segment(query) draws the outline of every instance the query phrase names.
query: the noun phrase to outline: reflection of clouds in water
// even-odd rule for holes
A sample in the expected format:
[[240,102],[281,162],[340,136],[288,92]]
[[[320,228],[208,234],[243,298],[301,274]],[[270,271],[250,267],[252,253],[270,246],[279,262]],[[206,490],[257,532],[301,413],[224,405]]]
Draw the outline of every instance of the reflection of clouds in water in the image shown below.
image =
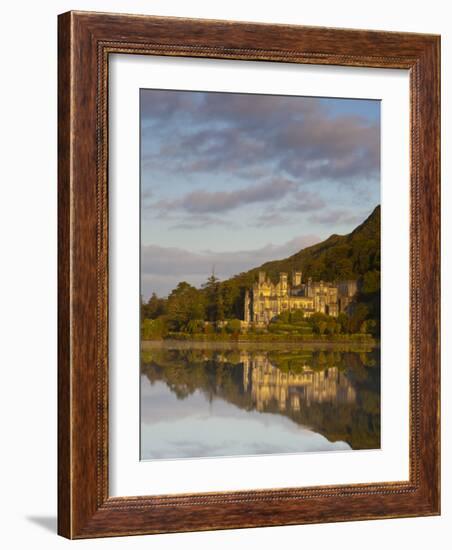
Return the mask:
[[349,444],[342,442],[331,443],[324,437],[298,425],[289,418],[274,414],[243,410],[220,399],[209,400],[199,391],[179,401],[163,382],[157,382],[151,385],[146,377],[142,377],[142,399],[141,422],[142,446],[141,453],[142,459],[163,458],[184,458],[193,457],[306,452],[315,452],[337,450],[350,450]]
[[170,391],[166,383],[159,381],[155,382],[151,385],[146,376],[141,375],[141,420],[145,423],[152,423],[195,416],[199,418],[210,418],[212,407],[215,407],[215,413],[225,417],[241,417],[243,411],[236,407],[229,404],[223,400],[214,397],[209,401],[205,395],[198,389],[186,397],[179,399],[174,393]]

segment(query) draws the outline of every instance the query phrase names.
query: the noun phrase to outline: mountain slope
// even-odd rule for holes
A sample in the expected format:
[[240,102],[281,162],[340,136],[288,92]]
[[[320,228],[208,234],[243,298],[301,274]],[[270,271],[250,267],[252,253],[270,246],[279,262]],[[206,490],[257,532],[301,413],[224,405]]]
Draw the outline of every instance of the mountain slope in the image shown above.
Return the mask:
[[380,206],[377,206],[368,218],[347,236],[332,235],[324,241],[315,245],[306,248],[285,259],[267,262],[260,266],[232,278],[239,285],[250,286],[260,270],[264,270],[275,282],[278,278],[280,272],[286,272],[290,275],[292,271],[302,271],[304,280],[308,277],[318,280],[332,281],[346,279],[361,279],[368,271],[380,271]]
[[288,258],[269,262],[221,282],[212,275],[202,287],[197,289],[186,282],[181,282],[171,293],[168,299],[163,299],[153,296],[145,306],[143,316],[150,319],[155,319],[161,316],[172,325],[172,330],[185,330],[191,321],[207,320],[213,322],[222,321],[226,319],[243,319],[244,301],[245,293],[257,279],[259,271],[264,270],[270,278],[277,282],[280,272],[303,271],[302,280],[312,277],[315,281],[322,280],[329,282],[351,279],[359,280],[359,291],[355,298],[356,305],[350,318],[350,332],[357,332],[364,321],[372,320],[373,334],[378,334],[380,314],[380,209],[378,205],[367,219],[348,235],[333,235],[324,241],[301,250]]
[[[360,292],[357,297],[357,301],[365,304],[369,316],[374,319],[379,319],[380,299],[380,206],[377,206],[368,218],[349,234],[345,235],[332,235],[324,241],[304,249],[285,259],[271,261],[219,283],[219,289],[221,297],[221,308],[227,318],[237,317],[242,319],[243,311],[243,302],[245,291],[250,288],[258,277],[258,272],[262,270],[275,282],[279,279],[279,272],[286,272],[290,275],[292,271],[302,271],[303,282],[310,276],[315,280],[334,281],[356,279],[360,281]],[[202,293],[207,292],[203,288]]]

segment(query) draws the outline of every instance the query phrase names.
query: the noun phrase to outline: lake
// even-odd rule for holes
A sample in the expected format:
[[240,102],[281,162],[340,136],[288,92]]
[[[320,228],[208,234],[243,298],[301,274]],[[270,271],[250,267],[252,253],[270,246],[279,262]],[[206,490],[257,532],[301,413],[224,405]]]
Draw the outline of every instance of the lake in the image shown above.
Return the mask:
[[318,345],[312,344],[150,341],[143,342],[141,356],[141,460],[336,451],[345,451],[380,448],[380,348],[361,347],[346,352],[343,345],[328,344]]

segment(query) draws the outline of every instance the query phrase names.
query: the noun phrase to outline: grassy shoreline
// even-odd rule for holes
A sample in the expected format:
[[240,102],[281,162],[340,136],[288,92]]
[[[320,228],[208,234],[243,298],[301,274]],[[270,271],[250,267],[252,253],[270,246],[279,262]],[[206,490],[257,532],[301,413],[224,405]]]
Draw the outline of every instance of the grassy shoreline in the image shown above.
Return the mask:
[[209,341],[244,342],[248,341],[253,342],[292,342],[297,343],[302,342],[317,342],[321,343],[326,342],[349,342],[354,343],[358,342],[373,343],[378,342],[370,334],[338,334],[334,335],[292,334],[276,334],[272,333],[252,334],[229,334],[225,333],[205,334],[169,333],[164,339],[176,340],[201,341]]
[[340,339],[327,337],[295,338],[276,339],[268,338],[268,335],[253,335],[261,338],[250,338],[249,335],[242,335],[235,337],[219,334],[221,335],[198,335],[180,338],[168,337],[164,339],[157,339],[141,340],[142,349],[150,348],[163,347],[200,348],[204,346],[210,347],[214,346],[223,347],[228,347],[234,345],[245,347],[249,346],[254,347],[257,345],[271,347],[283,345],[285,347],[296,347],[328,348],[345,351],[356,347],[369,349],[379,347],[380,342],[372,337],[358,339],[354,338],[344,338]]

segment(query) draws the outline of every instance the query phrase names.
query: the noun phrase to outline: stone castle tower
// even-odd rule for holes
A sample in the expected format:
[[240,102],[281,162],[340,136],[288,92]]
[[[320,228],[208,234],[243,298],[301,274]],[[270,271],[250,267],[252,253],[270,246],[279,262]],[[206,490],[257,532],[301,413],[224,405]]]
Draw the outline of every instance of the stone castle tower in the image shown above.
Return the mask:
[[294,311],[301,310],[306,317],[318,312],[333,316],[337,316],[340,312],[347,311],[358,289],[357,281],[342,281],[338,283],[319,281],[314,283],[310,277],[306,283],[302,283],[302,271],[293,271],[290,284],[287,273],[280,272],[279,281],[275,284],[268,278],[266,272],[260,271],[257,280],[250,290],[246,289],[244,301],[244,325],[254,324],[258,326],[266,326],[275,317],[286,311]]

